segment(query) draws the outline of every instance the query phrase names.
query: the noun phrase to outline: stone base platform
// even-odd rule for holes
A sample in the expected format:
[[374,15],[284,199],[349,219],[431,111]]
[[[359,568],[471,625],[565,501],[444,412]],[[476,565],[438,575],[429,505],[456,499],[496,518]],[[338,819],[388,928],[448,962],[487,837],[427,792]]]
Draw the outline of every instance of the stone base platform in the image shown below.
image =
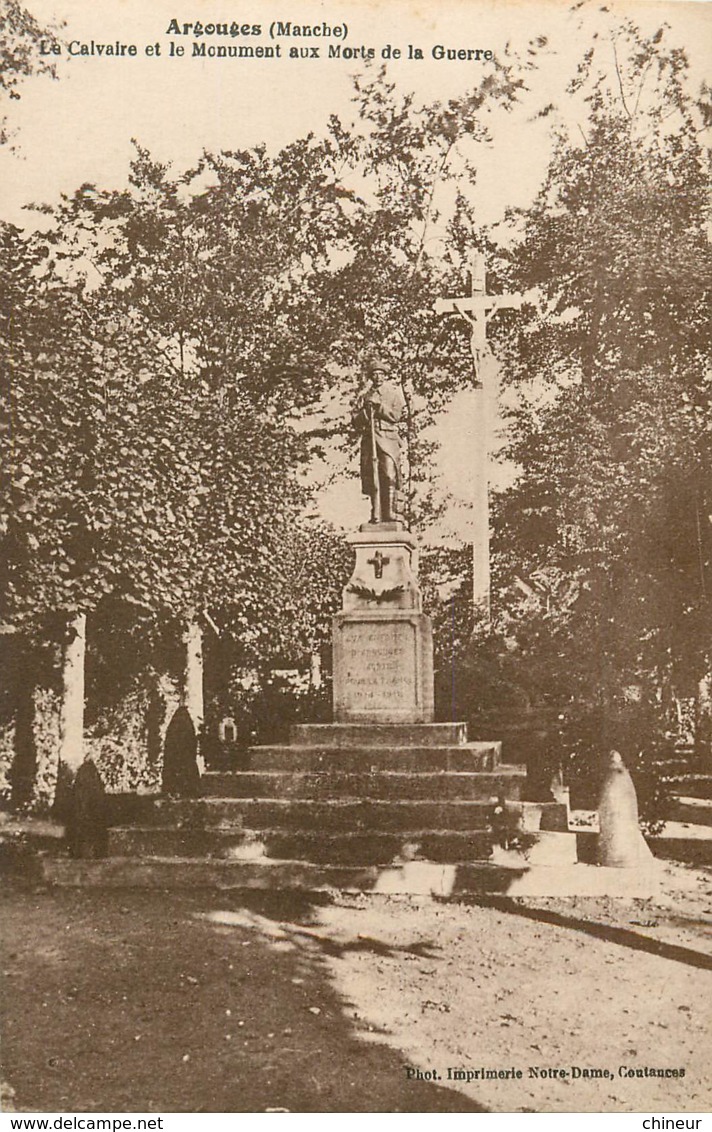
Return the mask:
[[493,844],[512,841],[529,851],[539,838],[561,840],[575,849],[575,836],[566,833],[566,807],[556,803],[534,804],[520,801],[526,778],[525,768],[502,764],[500,743],[468,741],[463,723],[347,724],[294,726],[290,744],[252,748],[240,769],[203,775],[203,798],[126,797],[116,802],[109,837],[109,858],[99,861],[45,860],[45,876],[51,883],[230,888],[291,887],[316,890],[336,888],[397,891],[401,882],[408,892],[415,873],[446,868],[469,891],[505,891],[512,878],[529,866],[498,869],[491,863]]
[[[400,723],[370,721],[357,723],[307,724],[292,725],[290,736],[290,749],[308,747],[323,747],[331,749],[354,749],[380,747],[401,749],[418,748],[467,747],[467,724],[458,722]],[[501,744],[489,741],[477,744],[479,748],[490,745],[501,754]],[[265,748],[252,748],[256,753]]]
[[88,861],[46,857],[41,861],[41,876],[45,883],[59,887],[131,888],[221,891],[298,891],[308,894],[367,893],[379,896],[400,895],[449,900],[481,895],[519,897],[596,896],[649,898],[659,892],[666,878],[658,861],[647,870],[610,869],[578,863],[574,865],[516,867],[484,862],[454,865],[415,860],[386,868],[324,865],[297,861],[265,860],[223,861],[191,858],[119,857]]

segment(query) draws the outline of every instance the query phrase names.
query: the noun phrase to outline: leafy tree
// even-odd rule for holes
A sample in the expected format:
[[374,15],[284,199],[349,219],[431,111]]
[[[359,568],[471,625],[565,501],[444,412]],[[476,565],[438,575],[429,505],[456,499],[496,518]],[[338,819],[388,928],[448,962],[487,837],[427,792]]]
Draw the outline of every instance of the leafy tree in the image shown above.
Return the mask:
[[[0,104],[12,100],[17,100],[21,97],[20,88],[24,79],[34,74],[46,74],[56,78],[55,70],[51,62],[51,56],[40,55],[40,44],[45,43],[47,52],[59,45],[55,28],[42,27],[38,22],[17,0],[2,0],[0,7]],[[7,124],[7,117],[0,118],[0,145],[8,143],[11,139]]]
[[3,274],[10,284],[9,307],[1,329],[5,354],[12,366],[8,424],[11,439],[1,520],[7,585],[2,614],[15,623],[40,620],[50,612],[71,608],[92,608],[107,594],[118,592],[139,601],[163,579],[169,587],[171,498],[199,484],[197,472],[185,459],[174,459],[175,433],[190,402],[186,391],[181,402],[164,378],[166,367],[145,325],[126,318],[120,321],[98,293],[87,297],[46,271],[39,238],[24,238],[16,229],[5,226]]
[[[629,22],[587,52],[569,92],[589,104],[585,137],[560,133],[545,184],[532,208],[512,220],[522,235],[505,270],[516,287],[538,294],[507,354],[508,378],[523,394],[511,419],[513,434],[510,455],[522,469],[518,481],[499,503],[497,542],[500,585],[540,579],[550,598],[537,611],[510,608],[504,618],[517,635],[522,656],[530,655],[548,677],[546,696],[563,710],[587,704],[594,722],[581,750],[627,741],[631,755],[656,746],[671,693],[694,673],[697,681],[709,672],[712,450],[710,444],[708,349],[710,257],[705,153],[701,144],[702,114],[686,85],[686,58],[680,50],[666,47],[663,30],[646,39]],[[610,51],[611,67],[599,66],[602,47]]]
[[[178,183],[140,151],[127,193],[98,193],[89,185],[62,202],[47,233],[24,237],[17,229],[4,228],[8,303],[0,333],[13,373],[8,423],[11,443],[0,523],[6,587],[2,614],[14,626],[45,634],[50,620],[63,641],[67,619],[89,612],[89,640],[111,620],[115,628],[113,656],[128,654],[117,646],[123,627],[133,638],[135,675],[165,638],[165,631],[211,607],[250,659],[264,658],[294,640],[294,585],[304,565],[291,551],[298,539],[297,521],[307,495],[294,473],[308,456],[308,442],[292,421],[328,382],[329,347],[341,329],[335,304],[323,302],[342,225],[348,231],[350,194],[327,178],[328,151],[306,139],[272,161],[261,151],[210,159]],[[91,688],[124,688],[125,680],[106,680],[92,648]],[[193,192],[200,175],[218,182]],[[127,604],[135,613],[129,627],[121,608]]]

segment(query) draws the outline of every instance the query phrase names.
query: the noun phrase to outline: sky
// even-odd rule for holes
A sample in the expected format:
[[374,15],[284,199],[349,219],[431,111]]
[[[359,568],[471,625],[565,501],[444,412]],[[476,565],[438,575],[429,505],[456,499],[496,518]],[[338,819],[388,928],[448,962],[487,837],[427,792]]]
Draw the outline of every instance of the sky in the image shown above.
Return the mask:
[[[24,84],[21,101],[10,105],[18,149],[0,153],[0,215],[25,224],[20,208],[29,201],[51,199],[88,181],[107,188],[125,184],[133,137],[159,158],[188,168],[204,149],[245,147],[263,141],[272,148],[312,130],[320,131],[332,111],[347,118],[353,113],[351,77],[364,64],[325,57],[337,39],[268,38],[271,21],[348,26],[343,48],[374,48],[377,62],[388,45],[400,48],[403,57],[387,61],[389,78],[424,101],[450,98],[478,82],[487,62],[432,59],[432,48],[489,49],[500,59],[508,46],[525,53],[529,41],[542,34],[550,40],[530,81],[534,99],[561,102],[562,90],[587,42],[586,28],[563,0],[448,0],[426,5],[420,0],[336,0],[331,4],[310,0],[230,0],[40,0],[26,0],[40,22],[64,23],[63,39],[86,44],[135,44],[137,56],[118,58],[62,54],[55,59],[60,81],[36,77]],[[495,146],[482,157],[480,200],[484,222],[491,223],[508,203],[526,204],[536,190],[546,165],[548,123],[532,123],[527,112],[501,117],[494,124]],[[640,0],[611,7],[652,30],[665,18],[701,76],[711,45],[710,5],[704,0]],[[281,45],[281,59],[215,59],[191,57],[194,35],[167,35],[171,21],[232,21],[262,26],[260,37],[201,37],[204,44]],[[320,59],[284,59],[289,46],[317,45]],[[423,51],[423,61],[407,59],[409,43]],[[186,48],[184,57],[169,56],[170,41]],[[145,54],[156,43],[162,54]]]
[[[387,52],[388,78],[421,101],[446,100],[477,84],[490,64],[485,59],[434,59],[433,48],[490,51],[501,59],[508,47],[526,54],[528,42],[542,35],[548,40],[530,77],[531,94],[526,107],[491,120],[493,145],[479,154],[475,203],[483,224],[496,224],[508,206],[527,206],[543,179],[551,143],[549,119],[532,121],[532,107],[555,102],[565,115],[577,113],[564,89],[589,39],[585,21],[594,18],[594,4],[575,14],[563,0],[430,0],[331,0],[40,0],[24,0],[41,24],[62,23],[61,38],[73,47],[54,57],[59,81],[34,76],[21,87],[21,98],[7,107],[14,145],[0,148],[0,217],[22,226],[40,221],[23,207],[30,203],[50,202],[88,182],[107,189],[125,186],[134,139],[180,171],[191,166],[205,149],[246,148],[261,142],[276,148],[310,131],[321,132],[331,112],[352,119],[352,75],[365,67],[361,59],[328,58],[329,46],[373,51],[377,65]],[[672,40],[687,49],[694,78],[702,79],[712,43],[712,4],[704,0],[636,0],[608,5],[618,14],[631,17],[646,31],[654,31],[663,19],[670,25]],[[471,442],[467,395],[463,393],[442,426],[448,441],[439,469],[445,486],[464,504],[468,500],[467,451]],[[321,493],[321,506],[327,517],[345,527],[364,519],[358,486],[352,481]],[[281,58],[237,59],[193,56],[193,42],[210,47],[223,44],[280,47]],[[183,34],[184,23],[259,25],[261,34],[230,36]],[[329,37],[270,36],[270,29],[287,24],[332,29]],[[97,54],[97,45],[135,45],[136,55]],[[288,58],[292,47],[317,47],[319,58]],[[409,58],[409,45],[422,51],[423,59]],[[459,508],[457,525],[466,524],[466,509]]]

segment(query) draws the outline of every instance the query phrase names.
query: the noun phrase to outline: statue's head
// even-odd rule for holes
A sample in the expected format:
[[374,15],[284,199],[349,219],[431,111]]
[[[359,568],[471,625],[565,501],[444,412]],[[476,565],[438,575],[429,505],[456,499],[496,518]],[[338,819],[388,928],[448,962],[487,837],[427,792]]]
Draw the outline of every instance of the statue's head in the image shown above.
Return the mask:
[[366,368],[367,375],[373,384],[380,384],[388,376],[388,367],[386,363],[382,358],[377,357],[373,357],[368,360]]

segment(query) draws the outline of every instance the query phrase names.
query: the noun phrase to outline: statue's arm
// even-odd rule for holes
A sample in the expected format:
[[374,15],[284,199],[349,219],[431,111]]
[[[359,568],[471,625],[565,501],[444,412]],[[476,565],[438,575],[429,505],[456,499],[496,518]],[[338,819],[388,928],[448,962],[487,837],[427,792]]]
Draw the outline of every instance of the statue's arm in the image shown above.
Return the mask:
[[405,401],[399,389],[392,389],[387,396],[383,398],[382,402],[378,405],[377,412],[379,418],[389,423],[396,424],[401,420],[405,407]]

